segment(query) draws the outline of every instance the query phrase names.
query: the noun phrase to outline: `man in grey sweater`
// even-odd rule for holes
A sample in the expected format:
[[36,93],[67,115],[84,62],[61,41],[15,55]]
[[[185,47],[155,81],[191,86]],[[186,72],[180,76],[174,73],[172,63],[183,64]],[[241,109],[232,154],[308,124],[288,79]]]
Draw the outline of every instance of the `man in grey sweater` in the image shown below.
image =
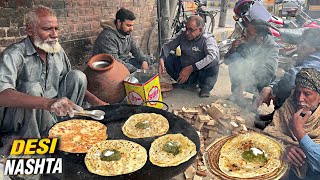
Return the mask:
[[[186,26],[186,30],[183,30],[178,33],[175,38],[172,39],[168,42],[163,45],[161,52],[159,64],[159,72],[164,74],[166,70],[169,75],[181,84],[189,86],[199,85],[200,91],[199,97],[210,97],[210,92],[213,88],[217,80],[219,69],[218,63],[219,61],[219,50],[215,39],[213,35],[208,32],[204,32],[204,20],[199,16],[190,16],[187,21]],[[170,54],[170,50],[174,50],[180,45],[181,51],[181,57]]]
[[279,46],[274,40],[269,29],[269,25],[267,22],[260,20],[252,20],[247,26],[243,37],[234,41],[230,49],[224,58],[224,63],[229,66],[229,74],[231,82],[231,90],[233,94],[229,99],[235,100],[239,103],[243,98],[243,91],[247,91],[256,94],[261,91],[263,87],[264,87],[274,80],[276,71],[278,66],[278,60]]
[[104,29],[98,36],[94,45],[93,51],[93,55],[104,53],[110,54],[117,60],[123,64],[129,69],[130,73],[134,72],[138,69],[148,69],[148,63],[149,61],[147,57],[146,57],[133,39],[131,35],[130,35],[133,29],[134,21],[136,17],[131,11],[123,8],[121,8],[116,14],[116,18],[109,21],[103,22],[102,25]]

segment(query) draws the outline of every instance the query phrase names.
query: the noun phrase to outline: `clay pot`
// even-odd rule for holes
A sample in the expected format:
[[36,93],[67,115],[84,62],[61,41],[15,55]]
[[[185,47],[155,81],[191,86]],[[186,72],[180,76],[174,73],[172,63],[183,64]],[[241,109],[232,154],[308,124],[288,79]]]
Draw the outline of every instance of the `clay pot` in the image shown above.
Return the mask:
[[88,91],[89,91],[100,99],[108,103],[112,104],[120,102],[124,99],[126,95],[125,90],[124,83],[124,79],[130,74],[128,69],[121,63],[114,59],[114,57],[109,54],[98,54],[92,57],[88,63],[88,67],[84,71],[87,77],[88,81]]

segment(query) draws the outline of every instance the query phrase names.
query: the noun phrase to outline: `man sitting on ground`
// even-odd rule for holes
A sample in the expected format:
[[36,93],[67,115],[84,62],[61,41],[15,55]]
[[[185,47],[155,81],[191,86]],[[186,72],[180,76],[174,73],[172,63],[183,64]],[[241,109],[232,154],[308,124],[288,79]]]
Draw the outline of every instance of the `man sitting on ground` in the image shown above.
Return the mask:
[[104,29],[97,38],[93,48],[93,55],[104,53],[110,54],[117,60],[125,65],[129,69],[130,73],[134,72],[138,69],[148,69],[149,58],[144,55],[142,51],[137,45],[130,34],[133,30],[134,21],[136,17],[131,11],[123,8],[121,8],[116,14],[116,18],[106,22],[102,25]]
[[292,166],[291,170],[295,171],[296,177],[291,171],[289,174],[289,179],[297,179],[296,175],[300,178],[313,179],[320,179],[320,110],[319,106],[320,102],[320,72],[312,68],[304,68],[296,75],[295,84],[296,86],[294,92],[285,102],[282,107],[275,111],[273,122],[263,130],[268,134],[281,140],[287,144],[285,158]]
[[229,66],[229,74],[231,82],[231,91],[233,94],[231,99],[237,101],[241,101],[243,97],[243,92],[246,91],[256,94],[260,92],[262,88],[270,84],[271,81],[275,79],[275,75],[278,65],[278,57],[279,49],[278,45],[275,41],[270,31],[268,22],[260,20],[252,20],[247,26],[245,30],[244,37],[234,41],[231,48],[225,56],[223,62]]
[[[190,16],[187,21],[186,26],[186,30],[181,31],[172,39],[168,42],[163,45],[160,57],[159,66],[159,71],[161,74],[167,71],[169,75],[179,83],[196,88],[196,85],[199,85],[200,90],[199,97],[210,97],[210,92],[213,88],[217,80],[219,69],[219,50],[215,39],[212,34],[208,32],[204,32],[204,20],[199,16]],[[171,54],[170,55],[170,51],[174,50],[180,45],[181,51],[181,58]]]

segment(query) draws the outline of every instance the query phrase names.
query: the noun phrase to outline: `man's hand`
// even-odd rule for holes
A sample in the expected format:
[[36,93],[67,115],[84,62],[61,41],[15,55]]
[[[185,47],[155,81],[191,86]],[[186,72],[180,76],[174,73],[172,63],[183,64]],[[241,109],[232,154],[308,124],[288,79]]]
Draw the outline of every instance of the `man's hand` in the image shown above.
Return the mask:
[[142,66],[141,64],[141,68],[145,70],[149,69],[149,67],[147,61],[143,61]]
[[308,111],[302,118],[301,114],[303,111],[303,109],[301,109],[297,111],[289,121],[289,127],[290,129],[298,140],[300,141],[303,137],[306,134],[304,130],[304,126],[307,121],[310,117],[312,113],[311,111]]
[[238,38],[240,39],[236,39],[236,40],[232,42],[231,50],[234,51],[239,47],[239,45],[243,43],[244,39],[242,38]]
[[74,113],[73,110],[75,110],[79,111],[83,110],[83,108],[73,103],[72,101],[65,97],[57,99],[57,100],[52,104],[50,108],[50,112],[54,112],[56,115],[61,116],[66,116],[67,114],[71,117],[74,117]]
[[192,65],[190,65],[188,66],[183,68],[181,71],[177,80],[179,84],[185,83],[188,79],[190,75],[193,71],[193,69]]
[[306,156],[302,149],[301,149],[297,146],[290,146],[286,148],[286,152],[284,158],[287,162],[291,163],[296,166],[298,167],[305,163]]
[[164,64],[164,60],[165,59],[161,58],[159,60],[159,74],[161,75],[165,73],[166,73],[166,69]]
[[253,107],[252,108],[256,110],[257,108],[258,110],[259,106],[263,104],[263,103],[267,103],[265,104],[270,105],[270,101],[273,97],[272,96],[272,88],[270,87],[264,87],[260,93],[259,97],[257,97],[253,103]]

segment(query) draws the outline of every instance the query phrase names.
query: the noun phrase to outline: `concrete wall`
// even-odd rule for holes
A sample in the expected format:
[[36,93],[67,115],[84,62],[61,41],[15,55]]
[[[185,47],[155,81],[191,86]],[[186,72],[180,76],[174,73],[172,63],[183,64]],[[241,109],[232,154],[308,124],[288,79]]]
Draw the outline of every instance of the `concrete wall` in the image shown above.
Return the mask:
[[101,31],[100,20],[103,19],[114,17],[116,12],[120,7],[124,7],[134,12],[137,18],[135,22],[133,36],[146,53],[146,46],[149,33],[153,25],[156,21],[157,8],[156,5],[156,0],[0,0],[0,52],[6,47],[11,44],[19,41],[25,37],[24,14],[31,8],[36,5],[42,5],[50,7],[56,11],[60,25],[60,41],[71,61],[74,66],[81,65],[90,58],[93,44],[97,36]]

